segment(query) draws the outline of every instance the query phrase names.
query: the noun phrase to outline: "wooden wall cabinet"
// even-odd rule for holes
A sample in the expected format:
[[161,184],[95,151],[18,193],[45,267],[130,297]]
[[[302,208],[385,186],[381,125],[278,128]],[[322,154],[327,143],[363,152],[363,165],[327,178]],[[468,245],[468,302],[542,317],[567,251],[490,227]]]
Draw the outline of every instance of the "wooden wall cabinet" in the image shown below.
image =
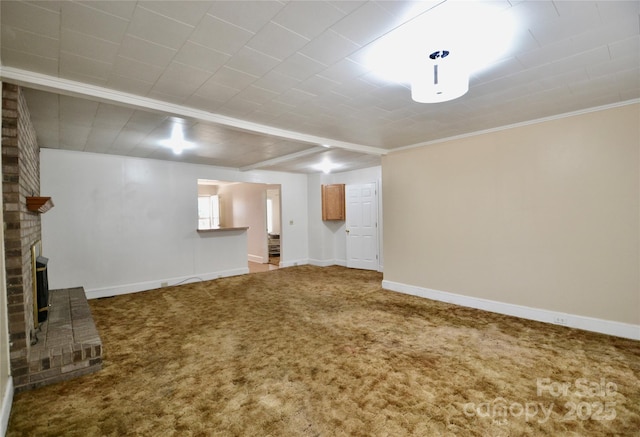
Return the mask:
[[331,184],[329,185],[322,185],[322,220],[345,220],[345,184]]

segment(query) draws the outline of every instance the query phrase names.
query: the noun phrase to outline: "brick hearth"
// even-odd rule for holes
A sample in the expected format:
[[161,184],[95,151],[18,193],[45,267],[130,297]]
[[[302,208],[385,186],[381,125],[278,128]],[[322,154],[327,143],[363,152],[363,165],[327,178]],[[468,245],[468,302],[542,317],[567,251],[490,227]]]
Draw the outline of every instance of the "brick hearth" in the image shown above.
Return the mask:
[[48,319],[39,326],[39,330],[36,334],[38,342],[32,346],[29,361],[29,383],[19,389],[29,389],[77,377],[97,371],[102,368],[102,343],[91,314],[83,288],[70,288],[50,291],[50,306]]

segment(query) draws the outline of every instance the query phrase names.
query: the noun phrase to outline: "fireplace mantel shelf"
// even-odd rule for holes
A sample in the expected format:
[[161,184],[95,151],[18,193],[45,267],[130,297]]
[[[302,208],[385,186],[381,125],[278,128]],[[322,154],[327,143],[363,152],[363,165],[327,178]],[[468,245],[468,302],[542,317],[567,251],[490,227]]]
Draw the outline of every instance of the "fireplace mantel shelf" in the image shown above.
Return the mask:
[[40,213],[44,213],[51,209],[54,205],[50,197],[27,197],[27,209],[32,212]]

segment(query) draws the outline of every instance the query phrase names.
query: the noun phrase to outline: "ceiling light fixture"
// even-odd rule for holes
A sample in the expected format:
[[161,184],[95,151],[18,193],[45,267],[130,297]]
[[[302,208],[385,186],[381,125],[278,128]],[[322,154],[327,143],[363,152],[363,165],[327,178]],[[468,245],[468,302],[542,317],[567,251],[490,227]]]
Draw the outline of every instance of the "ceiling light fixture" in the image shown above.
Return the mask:
[[326,174],[328,174],[333,170],[340,167],[340,165],[338,164],[333,163],[328,159],[325,157],[322,162],[313,166],[314,169],[319,170]]
[[411,95],[413,100],[420,103],[437,103],[452,100],[462,96],[469,90],[469,75],[463,62],[459,59],[460,55],[452,53],[448,50],[439,50],[431,53],[428,56],[424,55],[416,64],[415,74],[411,82]]
[[447,0],[438,2],[427,10],[421,9],[417,15],[408,18],[405,23],[373,43],[366,50],[365,62],[375,75],[385,80],[410,85],[413,100],[422,103],[439,103],[460,97],[468,91],[470,75],[483,70],[505,54],[514,41],[516,32],[515,15],[507,8],[497,10],[492,2]]
[[167,147],[173,150],[174,154],[179,155],[185,150],[190,149],[195,147],[195,143],[187,141],[184,138],[182,124],[176,122],[173,126],[171,136],[169,139],[161,140],[160,143],[162,146]]

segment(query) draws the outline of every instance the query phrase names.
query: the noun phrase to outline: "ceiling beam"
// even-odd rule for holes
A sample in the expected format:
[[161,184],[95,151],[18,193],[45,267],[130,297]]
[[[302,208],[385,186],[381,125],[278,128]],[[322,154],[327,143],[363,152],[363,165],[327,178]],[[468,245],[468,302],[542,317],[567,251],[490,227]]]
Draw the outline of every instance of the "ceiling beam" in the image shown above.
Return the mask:
[[334,147],[364,153],[376,155],[384,155],[388,153],[386,149],[311,135],[261,124],[213,113],[206,111],[107,88],[10,67],[0,66],[0,80],[35,89],[71,96],[85,98],[137,108],[158,111],[175,115],[185,117],[272,136],[324,146]]
[[239,168],[240,171],[248,171],[271,166],[279,164],[293,160],[302,157],[310,155],[315,154],[328,150],[326,147],[322,147],[318,146],[300,151],[263,161]]

